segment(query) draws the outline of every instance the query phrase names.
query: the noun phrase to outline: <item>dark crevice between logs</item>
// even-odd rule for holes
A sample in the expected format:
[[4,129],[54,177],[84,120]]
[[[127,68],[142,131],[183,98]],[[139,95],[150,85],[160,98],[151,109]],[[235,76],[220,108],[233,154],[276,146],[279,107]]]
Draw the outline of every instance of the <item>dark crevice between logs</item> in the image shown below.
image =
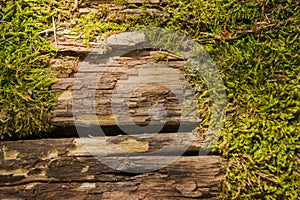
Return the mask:
[[[56,138],[81,137],[88,137],[90,136],[95,137],[108,136],[125,135],[130,134],[134,135],[143,134],[151,134],[156,133],[157,127],[160,127],[160,125],[154,125],[147,127],[147,133],[142,132],[138,132],[136,131],[134,126],[126,125],[128,126],[122,126],[123,129],[130,130],[130,132],[129,133],[125,133],[119,126],[103,126],[79,127],[75,128],[74,126],[64,127],[56,127],[55,131],[50,134],[46,135],[50,138]],[[181,125],[179,124],[165,124],[161,130],[157,133],[174,133],[179,131],[179,125],[180,127],[180,132],[192,132],[195,127],[197,127],[197,123],[185,123]],[[99,130],[103,131],[101,132],[103,133],[99,133]],[[80,135],[78,135],[78,131],[80,131]]]

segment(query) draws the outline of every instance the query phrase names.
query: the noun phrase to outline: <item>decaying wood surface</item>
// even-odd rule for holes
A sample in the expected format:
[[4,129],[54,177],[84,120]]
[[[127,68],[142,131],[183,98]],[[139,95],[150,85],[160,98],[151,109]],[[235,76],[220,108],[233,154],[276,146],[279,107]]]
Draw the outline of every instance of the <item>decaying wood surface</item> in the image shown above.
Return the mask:
[[[79,125],[86,126],[116,127],[120,125],[127,126],[135,124],[142,126],[149,125],[159,126],[165,124],[165,132],[183,123],[187,132],[191,131],[199,119],[186,118],[182,120],[182,116],[184,111],[177,98],[176,94],[168,87],[162,87],[171,83],[175,84],[176,90],[183,90],[182,85],[183,81],[176,76],[176,72],[181,73],[184,78],[183,72],[185,63],[183,59],[166,52],[147,49],[135,49],[144,39],[142,35],[132,36],[126,36],[117,39],[113,36],[103,40],[97,37],[87,45],[83,41],[82,37],[75,38],[67,22],[56,30],[57,38],[48,38],[52,44],[58,51],[58,56],[50,62],[54,72],[60,80],[52,86],[51,90],[60,94],[56,105],[52,110],[52,121],[54,126],[61,127],[70,127],[74,126],[74,103],[77,106],[76,113],[80,113],[80,119],[85,122]],[[108,8],[121,15],[131,16],[140,15],[143,11],[135,6],[135,4],[141,4],[146,2],[154,5],[158,4],[162,5],[166,3],[166,0],[128,0],[126,4],[120,3],[119,1],[97,0],[79,1],[75,12],[79,15],[87,15],[91,12],[102,12],[99,9],[99,4],[107,4]],[[119,95],[118,104],[129,108],[128,116],[123,113],[113,113],[111,108],[112,98],[117,84],[124,88]],[[162,119],[150,117],[150,108],[154,105],[158,105],[166,109],[166,117]],[[160,79],[160,84],[156,83],[141,85],[133,91],[125,90],[142,80],[146,83],[156,79]],[[148,10],[149,14],[158,16],[165,15],[162,11],[154,7]],[[97,84],[89,85],[86,82],[90,81],[99,77]],[[163,66],[176,71],[166,70],[159,71],[156,69]],[[79,91],[83,94],[79,97],[73,95]],[[87,110],[92,106],[88,106],[94,102],[94,109]],[[136,70],[143,65],[142,73]],[[155,77],[153,75],[158,73],[159,76]],[[82,81],[82,84],[74,84]],[[158,116],[160,111],[156,111]],[[89,60],[87,58],[92,54]]]
[[[183,156],[171,164],[161,169],[154,172],[138,173],[127,173],[109,168],[94,157],[82,146],[82,142],[78,139],[68,138],[70,139],[52,139],[0,142],[0,199],[93,199],[217,199],[218,189],[218,184],[223,180],[224,176],[221,158],[217,156]],[[107,141],[112,142],[120,147],[115,154],[106,156],[113,162],[119,159],[116,154],[130,151],[129,146],[133,152],[144,152],[158,148],[162,144],[166,143],[169,136],[167,135],[148,140],[144,139],[130,139],[130,136],[122,136],[107,138]],[[91,138],[87,138],[89,144],[95,144],[104,139]],[[163,162],[166,156],[156,156],[157,162]],[[193,143],[188,151],[199,147],[199,143]],[[106,150],[102,144],[98,149]],[[134,159],[143,159],[142,155]]]
[[[75,59],[64,60],[59,58],[53,59],[51,63],[54,69],[58,70],[64,66],[69,66],[72,71],[71,75],[67,75],[58,72],[60,80],[52,86],[52,90],[60,94],[56,106],[52,109],[53,124],[57,126],[74,126],[73,104],[76,103],[77,107],[77,111],[81,111],[81,118],[89,122],[83,126],[91,126],[100,124],[102,126],[115,126],[120,125],[120,118],[122,125],[130,125],[130,118],[119,113],[114,113],[118,118],[118,124],[113,115],[111,107],[113,94],[116,94],[116,86],[123,87],[122,91],[118,90],[118,98],[114,100],[128,108],[129,114],[135,123],[142,126],[147,125],[151,122],[155,125],[159,125],[164,123],[168,126],[177,126],[181,123],[185,123],[187,127],[194,127],[200,120],[192,118],[183,119],[181,118],[183,110],[176,95],[174,90],[180,90],[184,91],[182,77],[184,77],[183,73],[184,61],[176,57],[165,52],[146,50],[140,50],[138,51],[133,51],[124,55],[108,57],[113,61],[106,66],[107,58],[102,58],[101,54],[94,56],[99,58],[94,60],[95,64],[91,61]],[[167,118],[154,120],[150,115],[150,107],[156,104],[162,107],[166,110]],[[88,111],[86,107],[90,108],[88,105],[95,101],[95,109]],[[81,96],[73,97],[75,91],[82,92]],[[88,84],[87,82],[98,78],[97,83]],[[155,61],[159,57],[163,57],[165,61]],[[96,114],[97,119],[92,121],[93,113]],[[184,95],[188,95],[190,91],[186,90]],[[70,49],[77,49],[72,45]],[[182,74],[180,78],[176,73]],[[138,82],[142,83],[136,87]],[[73,98],[77,98],[75,102]],[[191,130],[187,128],[187,132]]]

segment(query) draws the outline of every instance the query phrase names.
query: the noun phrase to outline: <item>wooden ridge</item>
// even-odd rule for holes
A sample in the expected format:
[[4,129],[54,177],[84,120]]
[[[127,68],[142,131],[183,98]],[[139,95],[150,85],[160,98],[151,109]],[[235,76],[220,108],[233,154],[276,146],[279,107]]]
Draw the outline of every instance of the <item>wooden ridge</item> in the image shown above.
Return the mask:
[[[10,141],[0,142],[0,199],[94,199],[203,199],[217,199],[218,191],[218,186],[224,178],[224,172],[221,158],[217,156],[185,156],[178,158],[176,157],[174,162],[154,172],[136,173],[126,173],[109,167],[91,154],[84,148],[79,138],[71,138],[67,139],[49,139],[22,141]],[[144,138],[134,139],[130,136],[107,137],[106,140],[120,146],[118,153],[134,151],[143,152],[159,148],[173,135],[159,135],[151,139],[147,139],[150,135],[143,135]],[[111,162],[115,162],[127,156],[121,157],[116,152],[106,156]],[[85,138],[87,141],[86,145],[98,143],[102,139],[96,138]],[[172,158],[172,156],[154,156],[153,159],[159,162]],[[134,160],[143,165],[145,158],[144,156],[137,156]],[[199,148],[199,143],[196,142],[191,145],[190,150]],[[102,150],[108,148],[101,145]]]

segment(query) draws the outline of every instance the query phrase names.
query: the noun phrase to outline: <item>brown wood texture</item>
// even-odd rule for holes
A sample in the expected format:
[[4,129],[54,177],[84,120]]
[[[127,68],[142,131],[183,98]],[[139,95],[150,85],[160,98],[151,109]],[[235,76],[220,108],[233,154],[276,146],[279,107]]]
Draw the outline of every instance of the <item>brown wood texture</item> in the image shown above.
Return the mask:
[[[0,199],[116,199],[217,199],[219,182],[224,179],[224,174],[221,157],[216,156],[183,156],[164,168],[152,172],[140,173],[127,173],[110,168],[91,155],[82,145],[80,139],[68,138],[70,139],[51,139],[20,141],[12,141],[0,142]],[[118,154],[130,151],[145,152],[160,147],[160,143],[165,143],[169,136],[155,137],[150,140],[142,139],[137,140],[131,139],[127,136],[106,138],[120,147],[114,155],[107,155],[113,162],[121,158],[116,155]],[[86,138],[90,144],[100,143],[98,142],[104,138]],[[166,156],[157,156],[153,158],[160,162],[165,160]],[[198,148],[199,144],[195,142],[188,151]],[[106,150],[103,145],[98,147],[104,151]],[[134,159],[143,159],[143,156],[139,156]]]
[[[81,37],[75,39],[71,31],[67,24],[57,27],[56,33],[57,38],[49,38],[53,46],[57,48],[59,56],[53,59],[50,64],[53,66],[53,70],[60,80],[52,86],[51,90],[59,94],[57,104],[52,110],[52,121],[54,126],[61,127],[74,127],[74,103],[83,109],[76,109],[76,112],[82,112],[80,118],[86,121],[81,126],[96,126],[100,124],[103,127],[116,127],[119,125],[129,126],[133,125],[130,119],[136,124],[142,126],[150,124],[157,126],[165,123],[164,132],[175,131],[174,127],[178,127],[180,123],[183,123],[187,132],[191,130],[199,121],[199,119],[190,119],[181,120],[183,110],[175,94],[167,87],[162,86],[172,82],[177,83],[182,83],[182,80],[176,80],[176,76],[168,71],[162,71],[157,78],[161,80],[161,84],[150,84],[139,87],[136,91],[132,92],[123,90],[119,103],[123,105],[122,99],[128,101],[125,107],[129,107],[129,116],[118,113],[112,113],[111,106],[113,92],[117,84],[127,87],[134,84],[144,78],[146,82],[153,79],[153,74],[158,66],[163,66],[171,68],[175,70],[183,76],[184,60],[176,56],[166,52],[143,49],[128,51],[142,39],[133,37],[129,41],[126,37],[116,40],[113,36],[105,40],[97,39],[89,43],[89,45],[84,44]],[[141,4],[146,2],[153,4],[165,4],[166,0],[151,0],[147,1],[137,0],[128,0],[126,5],[118,3],[118,1],[96,0],[88,0],[79,2],[77,11],[79,15],[87,15],[91,12],[100,12],[99,8],[99,4],[108,4],[110,11],[129,16],[140,15],[142,11],[135,8],[134,4]],[[164,119],[155,119],[151,118],[149,108],[155,104],[165,108],[167,117]],[[101,74],[101,77],[96,84],[87,86],[83,83],[90,80],[89,77],[95,77],[95,74]],[[143,65],[149,65],[143,69],[145,74],[139,75],[134,69]],[[95,107],[92,112],[86,109],[86,105],[91,103],[95,98]],[[163,15],[161,11],[154,9],[150,9],[148,13],[159,16]],[[96,49],[99,50],[89,62],[85,57]],[[84,91],[82,97],[74,96],[74,91]],[[75,86],[75,83],[81,82],[84,84]],[[106,64],[110,58],[109,66]],[[114,119],[117,116],[119,120]]]
[[[74,126],[73,109],[73,103],[77,103],[77,110],[82,113],[81,117],[89,122],[83,126],[91,126],[100,124],[102,126],[117,126],[117,122],[114,118],[111,107],[113,93],[116,92],[116,84],[124,88],[118,95],[118,103],[123,104],[128,107],[129,115],[133,118],[133,122],[139,125],[147,125],[151,122],[155,125],[159,125],[164,123],[168,126],[177,126],[181,123],[185,123],[187,128],[188,126],[195,127],[195,123],[199,123],[199,119],[188,118],[184,120],[181,120],[183,110],[172,89],[168,88],[169,85],[177,90],[183,90],[181,77],[184,77],[183,71],[184,61],[176,57],[165,52],[146,50],[140,50],[131,52],[121,56],[115,56],[109,57],[114,61],[108,65],[100,64],[106,59],[102,59],[99,53],[98,65],[92,63],[85,60],[80,60],[75,58],[67,60],[56,58],[51,61],[53,68],[57,70],[65,66],[69,66],[72,72],[70,76],[56,71],[60,80],[52,86],[52,90],[60,94],[56,105],[52,110],[52,120],[54,125],[59,126]],[[150,115],[150,109],[154,104],[158,104],[166,110],[167,116],[163,121],[159,119],[155,121]],[[123,125],[132,125],[127,115],[123,117],[118,113],[115,115],[121,119]],[[137,87],[137,83],[144,81],[145,83],[153,81],[155,78],[159,79],[159,83],[145,84],[141,84],[131,92],[130,88]],[[90,79],[90,77],[102,76],[95,84],[85,85]],[[85,108],[95,99],[95,110],[89,111]],[[75,102],[73,98],[74,91],[83,91],[79,101],[77,94]],[[154,75],[156,68],[163,68],[156,77]],[[159,56],[164,57],[164,61],[155,61]],[[97,120],[91,120],[96,113]],[[180,78],[176,73],[182,74]],[[175,70],[173,72],[165,68]],[[74,46],[69,48],[74,50]],[[77,83],[82,81],[82,85]],[[187,131],[192,131],[188,128]]]

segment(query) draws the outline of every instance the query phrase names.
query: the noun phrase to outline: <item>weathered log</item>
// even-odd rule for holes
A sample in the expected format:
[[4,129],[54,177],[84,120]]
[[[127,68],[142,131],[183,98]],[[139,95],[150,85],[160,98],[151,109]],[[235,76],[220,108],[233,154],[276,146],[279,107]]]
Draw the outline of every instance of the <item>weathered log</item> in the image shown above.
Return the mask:
[[[117,199],[217,199],[219,182],[223,180],[224,175],[221,158],[217,156],[185,156],[181,157],[169,165],[154,172],[138,173],[128,173],[116,170],[107,166],[93,156],[83,147],[83,143],[78,139],[68,138],[70,139],[52,139],[0,142],[0,199]],[[108,142],[112,142],[120,147],[115,153],[107,156],[112,162],[118,161],[120,153],[133,151],[134,152],[146,152],[161,147],[160,145],[166,143],[171,135],[160,135],[152,139],[142,138],[134,139],[130,136],[122,136],[107,138]],[[162,162],[170,157],[162,156],[153,156],[158,162]],[[196,149],[199,147],[199,143],[193,143],[189,150]],[[95,138],[87,138],[89,144],[95,144]],[[143,156],[137,156],[134,160],[140,160],[143,164]],[[103,139],[97,138],[96,143]],[[102,144],[99,148],[106,149]]]
[[[119,126],[143,126],[156,127],[164,125],[162,132],[173,131],[184,123],[184,128],[180,130],[188,132],[195,128],[199,122],[195,112],[186,115],[186,111],[195,105],[183,107],[182,100],[194,95],[188,89],[184,88],[184,69],[185,61],[179,57],[166,52],[150,50],[149,47],[139,48],[142,43],[147,43],[145,34],[122,34],[102,40],[98,37],[87,45],[81,37],[75,39],[71,30],[61,27],[56,30],[57,38],[52,39],[52,45],[57,48],[58,54],[65,56],[55,58],[51,62],[55,73],[60,80],[51,87],[52,91],[61,94],[52,110],[52,124],[58,127],[74,127],[74,125],[88,127],[97,126],[115,128]],[[125,15],[140,15],[142,11],[130,5],[143,3],[164,4],[166,0],[152,0],[148,1],[128,0],[127,6],[117,1],[97,0],[87,0],[78,5],[79,16],[99,11],[98,3],[108,3],[110,8]],[[163,15],[163,12],[152,7],[148,12],[157,15]],[[178,91],[183,91],[185,95],[178,95]],[[182,99],[177,98],[182,96]]]
[[[111,127],[121,125],[127,126],[132,124],[131,120],[138,125],[144,126],[149,124],[156,125],[166,124],[166,127],[174,127],[182,123],[186,124],[186,127],[197,127],[194,125],[200,121],[194,118],[195,114],[190,114],[191,117],[181,118],[184,111],[177,98],[176,92],[183,91],[185,97],[193,95],[190,90],[183,88],[183,73],[184,61],[170,54],[158,51],[147,50],[131,51],[122,56],[95,54],[92,60],[77,61],[78,59],[69,60],[55,59],[50,63],[56,68],[66,65],[74,65],[72,76],[69,77],[61,76],[60,81],[56,83],[52,86],[52,91],[61,93],[56,105],[52,110],[53,124],[60,127],[67,126],[74,126],[74,114],[73,105],[76,104],[76,111],[81,113],[81,119],[86,121],[85,126],[93,126],[98,125]],[[160,111],[156,111],[156,115],[160,116],[161,118],[154,119],[150,116],[151,106],[158,105],[163,107],[166,113],[166,117],[162,119]],[[122,112],[116,113],[112,113],[112,106],[128,107],[128,116]],[[86,51],[77,49],[78,45],[76,43],[69,47],[63,46],[61,51],[66,51],[66,48],[81,53]],[[163,57],[166,61],[156,61],[158,57]],[[88,110],[90,105],[95,105],[94,109]],[[105,63],[110,59],[114,61],[107,64]],[[194,128],[187,128],[187,132]],[[90,80],[96,80],[95,84]],[[117,84],[120,89],[116,89]],[[114,96],[114,102],[111,101]],[[116,122],[116,115],[118,120]]]

